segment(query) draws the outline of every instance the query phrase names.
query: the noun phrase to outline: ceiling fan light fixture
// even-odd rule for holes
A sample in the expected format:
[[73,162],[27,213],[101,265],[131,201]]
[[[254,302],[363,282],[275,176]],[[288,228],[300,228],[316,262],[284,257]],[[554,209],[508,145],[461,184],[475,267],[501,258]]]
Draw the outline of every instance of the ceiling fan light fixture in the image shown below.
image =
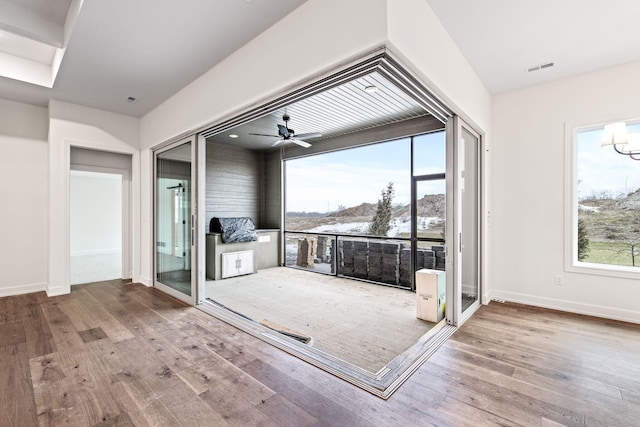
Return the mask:
[[271,147],[275,147],[279,144],[283,145],[288,142],[291,142],[304,148],[308,148],[312,145],[302,139],[314,138],[318,138],[323,135],[319,132],[296,134],[294,130],[289,128],[289,124],[290,116],[286,113],[281,117],[285,125],[277,124],[278,131],[278,135],[251,133],[249,135],[259,136],[274,137],[279,138],[271,144]]
[[604,126],[601,141],[601,146],[614,145],[620,145],[627,144],[627,137],[626,124],[623,122],[618,122],[616,123],[610,123]]
[[231,138],[236,139],[234,138],[238,138],[238,135],[236,134],[229,134],[228,136]]
[[627,133],[627,143],[622,146],[621,150],[626,154],[640,154],[640,133],[634,132],[636,133]]

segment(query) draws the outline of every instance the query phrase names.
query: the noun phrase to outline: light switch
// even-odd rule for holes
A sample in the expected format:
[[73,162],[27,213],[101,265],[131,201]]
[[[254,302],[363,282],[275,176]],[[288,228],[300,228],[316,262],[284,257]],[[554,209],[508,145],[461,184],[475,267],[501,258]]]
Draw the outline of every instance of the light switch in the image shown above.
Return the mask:
[[270,237],[269,235],[266,235],[262,236],[258,236],[258,241],[259,243],[263,243],[270,242]]

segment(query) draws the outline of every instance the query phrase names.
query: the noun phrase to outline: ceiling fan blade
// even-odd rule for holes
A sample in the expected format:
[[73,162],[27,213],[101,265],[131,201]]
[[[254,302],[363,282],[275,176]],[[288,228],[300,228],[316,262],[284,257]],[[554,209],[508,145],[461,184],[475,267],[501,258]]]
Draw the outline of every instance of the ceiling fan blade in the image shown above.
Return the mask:
[[275,147],[276,146],[280,143],[284,141],[284,139],[279,139],[270,144],[271,147]]
[[259,136],[263,136],[279,138],[281,136],[277,135],[265,134],[249,133],[249,135]]
[[291,138],[290,141],[304,148],[312,147],[311,146],[311,144],[305,141],[294,138]]
[[309,133],[297,134],[296,133],[295,138],[304,139],[309,139],[318,138],[322,136],[322,133],[316,132],[312,133]]

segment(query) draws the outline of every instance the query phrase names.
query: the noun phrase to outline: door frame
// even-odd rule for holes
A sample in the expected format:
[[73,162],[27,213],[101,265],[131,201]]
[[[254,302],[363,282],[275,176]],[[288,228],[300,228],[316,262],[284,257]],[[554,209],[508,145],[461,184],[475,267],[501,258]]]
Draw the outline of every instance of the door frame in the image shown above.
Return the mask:
[[[485,302],[483,297],[484,293],[484,260],[482,255],[484,244],[483,214],[484,210],[483,173],[483,148],[484,140],[483,135],[456,114],[451,121],[451,126],[447,129],[451,134],[450,147],[453,161],[452,166],[455,174],[451,182],[453,189],[452,205],[454,216],[453,227],[449,227],[452,235],[450,240],[452,244],[447,257],[451,259],[452,283],[450,283],[453,298],[455,302],[454,311],[451,313],[454,325],[459,326],[472,316]],[[463,313],[462,308],[462,265],[464,261],[462,253],[462,223],[463,219],[462,204],[462,193],[465,183],[461,171],[465,170],[463,163],[465,159],[461,149],[463,128],[477,139],[476,174],[474,184],[476,188],[477,205],[476,210],[476,263],[477,299]]]
[[[443,242],[438,242],[425,238],[418,238],[417,207],[418,196],[417,192],[419,183],[426,182],[444,180],[445,184],[445,191],[447,191],[447,172],[424,175],[414,176],[411,177],[411,219],[412,223],[411,227],[412,271],[413,269],[411,290],[415,291],[416,289],[415,277],[417,258],[418,246],[420,242],[431,242],[445,245],[446,249],[446,236],[444,236]],[[446,224],[449,219],[447,216],[447,210],[445,210],[445,230],[447,229]],[[445,203],[449,196],[445,192]],[[412,167],[413,165],[413,152],[412,154]]]
[[56,296],[71,293],[69,264],[70,266],[70,199],[69,188],[71,164],[71,148],[75,147],[110,153],[130,155],[132,172],[131,177],[131,203],[129,211],[131,220],[131,250],[130,257],[132,276],[132,280],[137,281],[140,273],[138,229],[140,231],[140,150],[124,145],[110,145],[89,140],[80,140],[64,138],[52,141],[50,136],[49,145],[49,242],[48,270],[49,279],[45,290],[48,296]]

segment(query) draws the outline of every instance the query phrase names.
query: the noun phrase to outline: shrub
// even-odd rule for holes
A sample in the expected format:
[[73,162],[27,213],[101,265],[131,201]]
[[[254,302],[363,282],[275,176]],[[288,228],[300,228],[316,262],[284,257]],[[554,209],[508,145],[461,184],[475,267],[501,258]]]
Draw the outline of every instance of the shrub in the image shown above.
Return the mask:
[[587,230],[584,221],[581,217],[578,221],[578,260],[582,261],[588,257],[589,247],[589,240],[587,236]]

